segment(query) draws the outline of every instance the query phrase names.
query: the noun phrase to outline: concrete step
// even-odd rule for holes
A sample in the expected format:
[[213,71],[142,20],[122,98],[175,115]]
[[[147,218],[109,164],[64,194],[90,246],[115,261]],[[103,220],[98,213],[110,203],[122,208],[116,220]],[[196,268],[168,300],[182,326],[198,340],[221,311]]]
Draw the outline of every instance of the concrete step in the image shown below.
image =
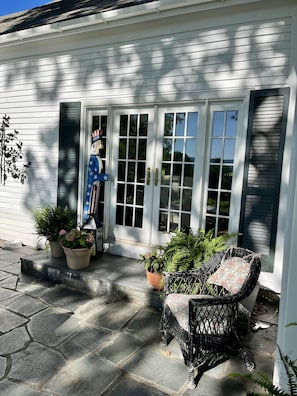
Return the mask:
[[62,284],[94,296],[98,296],[103,295],[112,299],[116,298],[125,299],[143,306],[150,306],[154,308],[160,309],[162,305],[162,292],[153,290],[146,280],[145,271],[143,267],[134,259],[112,255],[104,253],[99,257],[92,259],[88,268],[83,270],[72,270],[67,267],[65,258],[52,258],[47,251],[38,251],[30,255],[21,258],[21,269],[22,273],[36,277],[40,279]]

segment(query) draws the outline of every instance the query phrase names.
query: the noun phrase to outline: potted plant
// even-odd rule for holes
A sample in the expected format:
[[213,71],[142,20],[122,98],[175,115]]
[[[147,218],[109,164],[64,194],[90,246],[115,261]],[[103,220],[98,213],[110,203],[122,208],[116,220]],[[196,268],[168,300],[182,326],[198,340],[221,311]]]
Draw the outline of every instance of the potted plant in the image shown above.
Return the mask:
[[176,230],[169,241],[164,247],[165,270],[168,272],[181,271],[188,271],[199,267],[216,253],[227,248],[227,241],[231,238],[235,236],[235,234],[231,234],[225,233],[216,237],[213,236],[213,231],[211,230],[206,233],[204,230],[200,230],[195,234],[190,228],[183,230]]
[[68,267],[72,269],[80,269],[87,268],[89,265],[91,252],[91,248],[94,246],[95,240],[93,234],[84,230],[78,228],[74,228],[67,232],[66,230],[62,229],[59,234],[60,236],[59,240],[63,248],[66,258],[66,262]]
[[162,277],[162,273],[165,269],[165,261],[163,255],[163,247],[159,247],[154,249],[150,252],[146,252],[145,254],[140,254],[140,259],[137,261],[141,264],[143,264],[146,271],[147,280],[154,289],[158,290],[162,290],[164,285]]
[[70,209],[66,207],[64,208],[58,206],[52,205],[47,205],[42,208],[38,208],[34,210],[33,214],[36,225],[36,231],[38,235],[46,238],[50,245],[51,249],[51,253],[53,257],[60,257],[64,255],[64,253],[59,243],[58,244],[60,230],[63,229],[69,231],[73,228],[75,223],[73,217],[73,215]]

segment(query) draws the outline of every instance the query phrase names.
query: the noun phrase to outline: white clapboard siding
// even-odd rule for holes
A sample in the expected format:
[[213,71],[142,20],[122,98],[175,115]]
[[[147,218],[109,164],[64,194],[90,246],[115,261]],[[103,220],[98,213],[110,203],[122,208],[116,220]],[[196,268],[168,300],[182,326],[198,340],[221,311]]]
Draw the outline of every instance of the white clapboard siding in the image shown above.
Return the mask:
[[36,241],[31,211],[42,204],[56,202],[57,192],[58,141],[59,125],[59,101],[83,101],[106,106],[110,104],[143,103],[149,100],[154,104],[163,100],[193,100],[209,97],[209,93],[215,98],[227,96],[233,90],[240,93],[244,90],[287,85],[291,47],[291,16],[280,17],[276,14],[269,20],[262,20],[243,22],[233,23],[226,26],[217,26],[209,20],[209,29],[204,21],[200,24],[195,22],[195,16],[189,16],[182,22],[175,20],[175,26],[153,23],[152,28],[147,24],[143,25],[143,31],[126,28],[121,35],[111,30],[90,33],[73,40],[73,36],[63,37],[50,46],[46,44],[33,46],[27,53],[17,46],[15,51],[0,54],[0,116],[5,113],[11,116],[11,127],[18,130],[24,144],[25,160],[33,161],[25,187],[12,182],[5,187],[0,186],[0,239],[19,239],[24,243],[34,245]]

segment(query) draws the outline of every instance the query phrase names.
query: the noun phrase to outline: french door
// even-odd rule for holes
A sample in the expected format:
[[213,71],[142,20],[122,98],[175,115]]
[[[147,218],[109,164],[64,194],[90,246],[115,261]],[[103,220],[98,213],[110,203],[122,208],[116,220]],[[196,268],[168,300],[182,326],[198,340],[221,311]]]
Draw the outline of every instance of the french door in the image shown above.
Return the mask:
[[111,229],[116,240],[126,240],[146,244],[159,244],[165,241],[169,232],[182,227],[192,227],[197,221],[197,217],[191,215],[194,209],[192,203],[199,172],[195,170],[195,159],[199,151],[197,141],[202,138],[198,136],[199,120],[199,109],[195,106],[183,108],[154,108],[130,110],[116,110],[114,114],[112,170],[111,201]]

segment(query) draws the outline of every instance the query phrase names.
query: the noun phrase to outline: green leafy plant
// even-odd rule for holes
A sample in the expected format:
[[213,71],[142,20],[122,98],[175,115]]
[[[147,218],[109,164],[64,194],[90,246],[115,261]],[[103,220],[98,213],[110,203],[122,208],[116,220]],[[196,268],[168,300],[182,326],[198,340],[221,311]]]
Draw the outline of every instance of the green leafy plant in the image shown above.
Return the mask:
[[35,209],[33,213],[34,218],[36,227],[36,231],[39,236],[44,236],[50,241],[58,241],[59,237],[60,230],[64,229],[67,232],[71,230],[75,226],[75,222],[71,211],[68,207],[63,208],[53,205],[47,205],[44,207]]
[[152,252],[147,252],[144,254],[140,254],[140,258],[137,263],[143,264],[145,269],[152,273],[162,273],[165,269],[165,260],[163,255],[163,251],[162,247],[157,247],[159,248],[154,248]]
[[60,230],[60,234],[59,241],[63,247],[69,248],[72,249],[90,248],[94,245],[95,241],[93,234],[90,232],[85,231],[77,228],[73,228],[68,233],[65,229]]
[[236,234],[231,234],[225,233],[219,236],[215,237],[213,231],[209,231],[206,233],[202,230],[195,234],[191,229],[187,230],[177,230],[173,235],[169,242],[164,247],[164,256],[166,263],[166,271],[170,272],[177,271],[187,271],[198,267],[203,263],[208,260],[217,252],[224,250],[227,246],[227,241]]
[[30,162],[23,164],[19,164],[23,157],[23,152],[22,148],[23,144],[18,138],[18,131],[9,132],[5,131],[10,127],[10,116],[4,115],[2,119],[2,123],[0,125],[0,184],[5,185],[6,180],[10,176],[14,179],[18,180],[23,184],[27,176],[27,172],[30,166]]

